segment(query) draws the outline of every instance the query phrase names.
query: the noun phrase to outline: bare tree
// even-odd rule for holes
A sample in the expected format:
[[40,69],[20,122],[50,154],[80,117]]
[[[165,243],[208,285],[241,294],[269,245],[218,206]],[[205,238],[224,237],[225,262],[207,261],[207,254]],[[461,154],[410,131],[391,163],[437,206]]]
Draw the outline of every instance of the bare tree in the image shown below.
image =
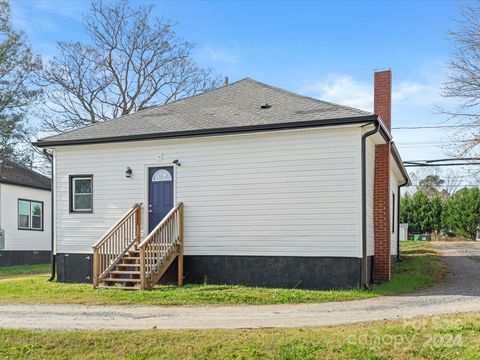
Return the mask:
[[466,126],[462,127],[455,136],[455,142],[457,151],[456,155],[465,156],[480,156],[480,1],[475,4],[462,8],[459,19],[456,22],[457,28],[449,32],[455,48],[455,52],[453,58],[448,64],[450,72],[449,76],[443,87],[443,96],[456,101],[456,106],[452,109],[441,109],[442,112],[453,117]]
[[[410,195],[421,189],[431,196],[439,193],[443,198],[447,198],[452,195],[463,186],[465,185],[465,181],[469,179],[459,174],[458,169],[454,170],[450,169],[443,169],[435,167],[422,167],[424,168],[419,168],[409,174],[413,182],[413,186],[406,189],[406,190]],[[469,181],[473,182],[476,180],[471,180]]]
[[443,174],[443,178],[445,181],[443,186],[444,190],[449,197],[459,190],[462,186],[462,177],[459,177],[459,172],[451,169],[447,169]]
[[202,69],[193,61],[191,56],[193,45],[178,37],[171,22],[152,17],[152,6],[130,6],[127,0],[113,2],[93,1],[90,10],[83,16],[83,26],[91,41],[87,44],[76,42],[58,42],[59,55],[46,65],[40,75],[40,82],[47,90],[43,117],[47,130],[59,132],[113,118],[144,109],[153,105],[165,104],[180,98],[194,95],[217,86],[219,77],[212,77],[211,69]]

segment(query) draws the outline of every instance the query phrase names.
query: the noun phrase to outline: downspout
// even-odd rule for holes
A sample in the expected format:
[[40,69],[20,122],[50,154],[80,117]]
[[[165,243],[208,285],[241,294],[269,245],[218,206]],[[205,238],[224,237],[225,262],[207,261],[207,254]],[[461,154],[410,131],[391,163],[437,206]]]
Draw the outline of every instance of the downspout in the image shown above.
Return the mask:
[[56,276],[56,264],[54,250],[54,179],[53,158],[53,154],[49,153],[47,149],[43,149],[43,153],[49,160],[51,164],[51,274],[48,280],[50,282],[54,280]]
[[366,189],[366,141],[368,137],[374,135],[379,131],[380,125],[379,119],[363,126],[371,125],[375,125],[375,128],[369,131],[362,135],[361,152],[361,168],[362,172],[361,176],[362,188],[362,252],[361,275],[361,284],[365,289],[370,289],[368,278],[367,255],[367,221],[366,214],[367,210]]
[[398,190],[397,197],[398,198],[397,203],[397,251],[397,261],[403,261],[403,259],[401,259],[400,252],[400,199],[401,201],[400,192],[401,188],[408,184],[408,180],[406,180],[406,182],[398,186]]

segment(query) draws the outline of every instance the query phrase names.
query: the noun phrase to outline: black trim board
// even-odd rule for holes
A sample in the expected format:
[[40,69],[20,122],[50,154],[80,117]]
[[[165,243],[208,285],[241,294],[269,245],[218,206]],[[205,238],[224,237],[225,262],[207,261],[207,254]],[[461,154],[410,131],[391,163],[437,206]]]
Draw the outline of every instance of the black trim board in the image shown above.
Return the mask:
[[[201,284],[239,285],[278,288],[321,289],[360,288],[359,275],[361,268],[361,258],[321,257],[264,256],[184,256],[184,274],[186,283]],[[92,282],[92,254],[56,254],[56,261],[58,282]],[[160,281],[164,284],[176,284],[177,278],[177,260],[175,260]]]
[[28,265],[42,264],[46,264],[50,262],[51,251],[36,251],[4,250],[0,250],[0,266]]
[[411,185],[411,181],[407,171],[402,161],[398,150],[394,142],[392,142],[391,147],[392,151],[391,152],[394,159],[400,171],[404,177],[405,183],[405,185]]
[[[362,116],[345,118],[329,119],[273,124],[266,124],[236,127],[221,128],[203,129],[162,133],[153,133],[108,137],[79,139],[51,141],[47,139],[37,141],[32,144],[38,147],[51,147],[69,145],[90,144],[119,142],[174,138],[232,134],[239,133],[278,130],[283,130],[301,128],[359,124],[367,122],[377,121],[381,121],[377,115],[368,115]],[[391,137],[382,125],[381,130],[382,136],[387,139],[391,139]]]

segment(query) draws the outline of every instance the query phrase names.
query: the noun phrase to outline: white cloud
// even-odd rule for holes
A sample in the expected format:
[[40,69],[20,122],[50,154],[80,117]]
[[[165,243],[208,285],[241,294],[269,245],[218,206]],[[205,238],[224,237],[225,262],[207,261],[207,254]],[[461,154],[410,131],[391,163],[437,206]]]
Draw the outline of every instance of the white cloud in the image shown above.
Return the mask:
[[367,110],[371,109],[373,105],[373,96],[372,98],[373,89],[371,85],[359,82],[355,80],[350,76],[346,75],[330,75],[324,80],[308,82],[301,88],[300,92],[304,94],[309,95],[322,100],[329,101],[362,109]]
[[82,1],[69,1],[41,0],[26,0],[22,1],[11,1],[12,15],[12,20],[14,25],[17,29],[25,31],[33,39],[38,32],[45,33],[57,34],[63,30],[58,22],[60,17],[71,22],[80,22],[83,10],[88,7],[89,3]]
[[216,63],[223,64],[232,64],[238,62],[239,56],[238,50],[234,48],[232,49],[213,47],[207,44],[203,50],[205,57],[212,61]]
[[[329,75],[324,80],[310,81],[306,82],[300,89],[301,93],[320,99],[369,111],[373,110],[373,81],[369,83],[359,81],[348,75]],[[404,104],[429,107],[437,103],[442,100],[439,93],[439,88],[437,84],[427,83],[423,83],[415,81],[404,81],[399,83],[393,83],[392,96],[392,103],[395,105]]]
[[82,12],[89,7],[89,2],[66,0],[61,1],[55,0],[25,0],[21,2],[14,2],[13,4],[15,9],[23,9],[26,13],[31,15],[34,14],[48,15],[65,17],[71,20],[77,21],[81,21]]

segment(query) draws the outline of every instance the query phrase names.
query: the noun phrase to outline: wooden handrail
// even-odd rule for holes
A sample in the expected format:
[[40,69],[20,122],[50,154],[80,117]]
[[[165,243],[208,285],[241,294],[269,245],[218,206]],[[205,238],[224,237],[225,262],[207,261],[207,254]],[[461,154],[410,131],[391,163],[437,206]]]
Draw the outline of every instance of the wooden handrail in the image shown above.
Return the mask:
[[122,225],[130,215],[140,207],[142,206],[142,203],[135,203],[113,226],[96,242],[93,246],[94,249],[99,247],[116,229]]
[[169,266],[173,261],[176,256],[178,256],[178,283],[180,287],[183,282],[183,203],[180,203],[175,206],[137,247],[140,254],[140,288],[144,289],[153,287]]
[[149,234],[137,247],[139,249],[145,247],[146,244],[150,242],[153,236],[158,232],[161,227],[163,227],[166,222],[168,222],[173,213],[174,213],[184,204],[182,203],[178,203],[175,207],[170,210],[161,221]]
[[100,281],[108,275],[109,273],[130,249],[135,244],[140,243],[141,237],[141,208],[142,204],[136,204],[123,215],[100,239],[93,247],[93,284],[96,288]]

